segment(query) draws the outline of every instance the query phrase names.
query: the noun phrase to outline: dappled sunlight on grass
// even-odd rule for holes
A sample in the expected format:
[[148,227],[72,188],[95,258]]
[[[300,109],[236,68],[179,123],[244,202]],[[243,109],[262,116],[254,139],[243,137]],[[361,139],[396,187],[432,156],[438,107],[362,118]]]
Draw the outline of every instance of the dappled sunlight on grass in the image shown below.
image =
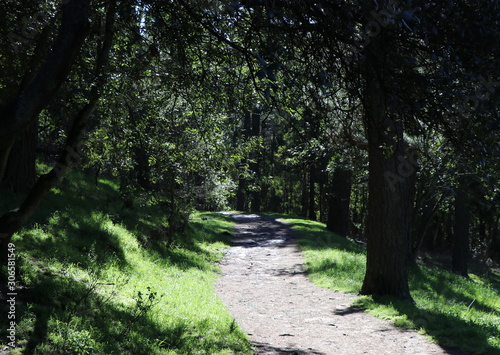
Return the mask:
[[[149,244],[151,228],[158,228],[165,219],[160,209],[151,206],[137,207],[132,211],[121,210],[119,194],[114,183],[100,180],[98,187],[90,180],[79,185],[75,182],[69,183],[57,195],[51,194],[38,213],[33,224],[20,231],[13,238],[18,254],[18,274],[24,285],[19,291],[18,318],[18,349],[14,351],[41,354],[70,353],[199,354],[215,354],[250,353],[246,335],[239,329],[220,300],[216,296],[214,288],[218,268],[214,263],[221,259],[230,242],[233,223],[229,217],[215,213],[194,213],[184,235],[178,235],[171,246],[161,239]],[[2,343],[6,338],[2,328],[0,335]],[[0,317],[7,317],[2,310]],[[97,199],[96,191],[102,192]],[[75,179],[84,179],[76,174]]]

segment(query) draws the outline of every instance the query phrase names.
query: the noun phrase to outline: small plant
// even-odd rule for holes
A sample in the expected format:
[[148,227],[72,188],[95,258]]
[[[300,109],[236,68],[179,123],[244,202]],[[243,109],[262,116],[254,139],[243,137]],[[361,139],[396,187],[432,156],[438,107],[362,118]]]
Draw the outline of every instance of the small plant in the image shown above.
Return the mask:
[[136,304],[133,311],[131,319],[127,322],[127,326],[123,330],[119,336],[122,337],[129,333],[134,325],[147,315],[147,314],[154,306],[160,302],[162,296],[158,296],[156,292],[152,292],[150,287],[148,285],[146,294],[144,294],[140,291],[137,292],[137,296],[135,299]]
[[98,343],[95,339],[95,335],[92,329],[85,329],[80,318],[74,317],[70,322],[54,320],[51,325],[51,330],[49,334],[50,349],[48,346],[40,346],[37,350],[42,353],[46,350],[54,353],[79,355],[99,353],[99,347]]

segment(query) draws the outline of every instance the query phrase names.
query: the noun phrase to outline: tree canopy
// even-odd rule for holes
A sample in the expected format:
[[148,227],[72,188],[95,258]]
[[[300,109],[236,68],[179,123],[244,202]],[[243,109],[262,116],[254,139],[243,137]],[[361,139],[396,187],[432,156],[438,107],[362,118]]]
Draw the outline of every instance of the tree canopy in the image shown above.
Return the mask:
[[[453,270],[467,277],[467,261],[472,254],[488,259],[500,257],[499,214],[499,148],[500,118],[498,114],[498,2],[494,0],[456,1],[277,1],[255,0],[237,1],[185,0],[175,1],[135,0],[96,2],[88,0],[19,2],[3,0],[0,63],[0,176],[4,188],[27,193],[18,209],[5,211],[0,218],[0,239],[3,250],[14,233],[27,222],[49,190],[58,184],[72,165],[97,176],[115,176],[120,180],[124,202],[135,193],[149,196],[165,209],[172,232],[179,232],[192,209],[235,209],[298,214],[323,221],[335,232],[367,242],[367,271],[361,293],[411,299],[407,272],[422,248],[442,248],[453,251]],[[36,177],[34,173],[36,156],[54,164],[51,171]]]

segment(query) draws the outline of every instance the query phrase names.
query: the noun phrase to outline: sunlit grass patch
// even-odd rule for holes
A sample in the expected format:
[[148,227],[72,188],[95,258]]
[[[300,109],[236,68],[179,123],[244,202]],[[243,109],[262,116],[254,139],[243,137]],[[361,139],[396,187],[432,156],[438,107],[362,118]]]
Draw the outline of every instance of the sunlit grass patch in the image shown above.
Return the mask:
[[365,250],[351,240],[339,236],[327,230],[323,223],[300,219],[283,219],[292,224],[294,229],[301,234],[300,245],[306,260],[307,271],[309,278],[319,286],[328,288],[338,291],[349,293],[357,293],[361,287],[365,270]]
[[[72,354],[246,354],[251,352],[247,336],[239,329],[214,291],[218,268],[216,264],[229,246],[233,224],[230,218],[216,213],[194,213],[185,234],[177,236],[173,244],[169,245],[160,239],[146,245],[151,228],[157,228],[165,220],[161,210],[139,204],[131,211],[122,210],[120,196],[115,183],[100,179],[97,187],[92,180],[78,182],[88,178],[74,173],[72,179],[56,194],[51,194],[35,217],[35,222],[15,235],[13,241],[16,245],[18,278],[21,283],[17,307],[17,347],[10,353]],[[5,329],[0,329],[0,346],[7,344]]]

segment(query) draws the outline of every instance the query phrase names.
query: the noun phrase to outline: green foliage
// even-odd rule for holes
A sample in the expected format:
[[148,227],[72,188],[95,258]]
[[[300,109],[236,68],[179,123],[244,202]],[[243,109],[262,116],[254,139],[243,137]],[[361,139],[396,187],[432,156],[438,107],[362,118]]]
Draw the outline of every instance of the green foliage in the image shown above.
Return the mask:
[[[473,354],[500,354],[500,275],[489,270],[479,270],[471,275],[469,280],[444,270],[421,265],[411,270],[410,283],[411,293],[415,303],[399,301],[387,298],[359,297],[353,305],[364,309],[378,317],[390,320],[398,327],[416,329],[441,345],[447,347],[456,347]],[[301,235],[300,244],[306,260],[308,274],[312,281],[322,287],[344,292],[357,293],[361,287],[364,275],[365,251],[353,241],[328,232],[321,223],[300,219],[286,218]]]
[[[136,198],[133,212],[122,208],[122,199],[115,182],[102,179],[95,185],[92,178],[73,172],[60,189],[56,190],[46,201],[33,222],[12,238],[16,246],[18,278],[20,285],[17,306],[17,347],[12,353],[65,354],[209,354],[250,353],[246,337],[238,327],[214,292],[217,267],[215,263],[220,260],[229,243],[233,224],[228,217],[215,213],[194,213],[184,234],[179,234],[174,243],[169,245],[165,240],[145,241],[151,231],[160,227],[165,220],[161,210],[144,196]],[[6,344],[6,333],[2,328],[1,341]],[[6,318],[3,310],[0,317]]]
[[83,354],[94,354],[103,351],[95,339],[98,335],[94,329],[88,330],[82,326],[82,320],[77,317],[73,317],[69,323],[62,321],[51,319],[48,326],[51,330],[48,336],[48,342],[50,346],[46,345],[42,345],[37,348],[37,352],[44,353],[52,352],[57,353],[72,354],[76,355]]
[[[244,209],[259,200],[258,209],[303,214],[309,198],[312,214],[326,220],[332,172],[340,166],[353,167],[352,233],[363,233],[367,213],[366,192],[366,133],[372,105],[363,88],[375,78],[365,75],[374,42],[381,40],[386,44],[380,57],[391,58],[390,66],[376,64],[377,78],[383,79],[385,116],[403,130],[400,136],[390,129],[384,133],[420,151],[416,186],[413,249],[417,249],[433,234],[445,248],[452,238],[453,201],[458,173],[471,175],[472,253],[494,258],[498,226],[498,130],[496,45],[498,34],[494,24],[498,1],[466,2],[405,3],[384,25],[378,17],[391,2],[368,2],[342,6],[330,1],[288,3],[271,1],[226,4],[194,1],[171,2],[147,1],[117,1],[113,43],[108,64],[101,73],[92,72],[106,27],[105,14],[112,1],[93,5],[91,29],[66,81],[39,115],[39,146],[52,155],[57,154],[66,139],[68,126],[86,101],[98,76],[107,79],[99,105],[89,123],[82,152],[82,166],[96,175],[94,179],[71,176],[55,189],[29,226],[14,238],[28,253],[19,262],[25,284],[38,285],[42,271],[70,289],[77,287],[60,275],[75,269],[103,277],[103,272],[130,273],[151,257],[170,268],[169,260],[184,272],[193,268],[208,272],[219,255],[217,243],[197,240],[198,222],[187,221],[194,207],[209,210],[235,208],[235,196],[242,197]],[[0,107],[8,114],[3,104],[15,99],[38,71],[59,29],[61,17],[52,1],[7,1],[1,16]],[[337,288],[353,293],[360,286],[364,266],[362,250],[332,235],[323,241],[324,230],[304,224],[303,231],[310,234],[304,245],[312,278],[325,285],[334,279]],[[58,351],[92,351],[93,327],[79,333],[49,320],[55,334],[73,334],[68,342],[52,339]],[[190,332],[190,326],[179,320],[160,347],[184,344],[180,333]],[[22,197],[2,191],[2,208],[9,210],[18,207]],[[254,128],[241,123],[244,112],[256,109],[261,115]],[[128,290],[144,304],[143,295],[161,295],[147,283],[138,290]],[[372,141],[389,155],[397,154],[392,147]],[[373,37],[364,33],[371,24],[379,28]],[[84,292],[96,293],[92,282]],[[144,310],[134,324],[151,312]],[[332,248],[316,249],[315,242]],[[360,36],[365,43],[360,47],[355,42]],[[355,269],[348,280],[342,276]],[[112,176],[119,182],[100,179]]]

